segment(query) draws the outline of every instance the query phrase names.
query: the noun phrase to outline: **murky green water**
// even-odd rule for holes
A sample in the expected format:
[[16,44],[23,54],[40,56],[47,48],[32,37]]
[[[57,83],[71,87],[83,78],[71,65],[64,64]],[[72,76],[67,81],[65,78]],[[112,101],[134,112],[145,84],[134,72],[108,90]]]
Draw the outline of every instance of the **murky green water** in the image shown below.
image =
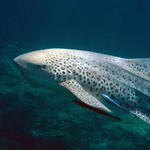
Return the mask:
[[150,57],[150,3],[148,0],[142,1],[143,0],[124,1],[98,0],[90,1],[68,0],[64,1],[60,0],[53,1],[49,0],[42,1],[38,0],[24,1],[26,0],[18,0],[12,1],[8,0],[0,3],[0,91],[0,150],[144,150],[149,150],[150,138],[150,126],[142,121],[135,118],[124,116],[122,122],[101,115],[76,105],[73,101],[64,95],[58,95],[57,91],[51,91],[29,84],[20,74],[13,65],[13,59],[18,55],[32,50],[57,47],[66,48],[71,48],[87,50],[113,55],[130,58],[135,57]]

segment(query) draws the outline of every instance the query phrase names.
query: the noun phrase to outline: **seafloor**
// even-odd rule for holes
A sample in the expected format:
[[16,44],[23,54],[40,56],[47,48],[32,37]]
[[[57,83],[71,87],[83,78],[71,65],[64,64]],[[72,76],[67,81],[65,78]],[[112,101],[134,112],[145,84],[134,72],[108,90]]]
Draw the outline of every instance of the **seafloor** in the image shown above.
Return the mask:
[[62,95],[58,95],[56,91],[51,91],[37,87],[38,86],[31,85],[23,78],[13,65],[13,58],[21,53],[26,52],[25,46],[16,41],[9,41],[5,42],[1,41],[1,43],[6,43],[0,46],[0,119],[0,150],[143,150],[149,150],[150,138],[150,129],[149,125],[140,120],[133,118],[123,117],[123,121],[118,121],[83,108],[75,104],[72,100]]

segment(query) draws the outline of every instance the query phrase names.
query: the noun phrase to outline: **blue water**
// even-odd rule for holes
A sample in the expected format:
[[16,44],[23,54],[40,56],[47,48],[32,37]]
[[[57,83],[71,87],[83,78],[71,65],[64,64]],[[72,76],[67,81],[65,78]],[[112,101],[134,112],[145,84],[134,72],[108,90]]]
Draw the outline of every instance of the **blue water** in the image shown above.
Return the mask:
[[150,57],[150,0],[128,0],[124,1],[116,0],[56,0],[12,0],[0,1],[0,119],[0,150],[89,150],[143,150],[141,149],[149,150],[150,138],[150,126],[142,121],[126,118],[123,123],[95,113],[76,105],[73,101],[64,95],[59,96],[56,91],[51,91],[31,85],[22,77],[13,65],[13,60],[17,55],[34,50],[48,48],[70,48],[87,50],[102,53],[128,58],[145,57]]

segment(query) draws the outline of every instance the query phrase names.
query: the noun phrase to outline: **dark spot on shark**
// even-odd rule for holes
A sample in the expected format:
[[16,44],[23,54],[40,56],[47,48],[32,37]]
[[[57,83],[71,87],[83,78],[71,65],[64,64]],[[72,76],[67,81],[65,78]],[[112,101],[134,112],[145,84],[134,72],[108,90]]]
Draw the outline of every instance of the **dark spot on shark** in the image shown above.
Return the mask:
[[111,89],[112,91],[114,87],[111,87]]
[[98,97],[99,95],[100,94],[95,95]]
[[68,70],[67,71],[68,73],[72,73]]
[[46,69],[46,65],[44,65],[40,66],[44,69]]
[[90,88],[91,93],[93,90],[93,88]]
[[115,92],[118,93],[118,89],[115,89]]
[[134,106],[136,106],[136,103],[134,101]]
[[102,91],[105,91],[106,89],[103,85],[101,88]]
[[123,96],[122,100],[124,101],[125,99]]

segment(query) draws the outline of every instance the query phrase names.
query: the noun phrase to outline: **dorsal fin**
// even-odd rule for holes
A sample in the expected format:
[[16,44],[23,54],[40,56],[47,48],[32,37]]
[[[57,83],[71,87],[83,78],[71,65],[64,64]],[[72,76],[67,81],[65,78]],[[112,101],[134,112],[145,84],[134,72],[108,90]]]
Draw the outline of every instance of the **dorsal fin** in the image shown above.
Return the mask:
[[130,71],[135,73],[141,77],[149,81],[150,81],[150,58],[144,58],[142,59],[127,59],[126,58],[125,63],[130,70]]
[[[114,62],[106,62],[109,67],[109,69],[111,72],[115,71],[116,73],[114,77],[116,81],[117,80],[133,88],[134,88],[148,96],[150,96],[150,59],[148,58],[144,58],[146,59],[121,59],[119,64],[119,62],[112,61]],[[116,75],[119,74],[119,76]]]

